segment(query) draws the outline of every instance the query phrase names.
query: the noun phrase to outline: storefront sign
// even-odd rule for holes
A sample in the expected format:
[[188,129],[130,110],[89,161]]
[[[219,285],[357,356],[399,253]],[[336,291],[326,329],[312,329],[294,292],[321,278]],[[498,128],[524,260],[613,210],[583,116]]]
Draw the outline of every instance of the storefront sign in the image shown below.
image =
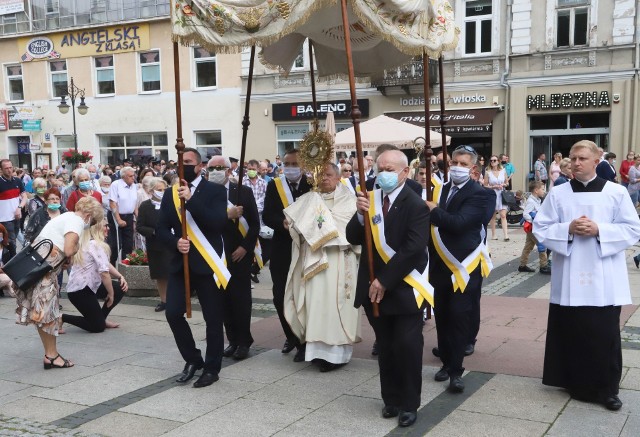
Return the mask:
[[30,144],[30,138],[28,137],[19,137],[18,136],[17,141],[18,154],[29,154],[31,153],[29,148]]
[[39,144],[31,144],[30,146],[30,150],[33,152],[37,152],[41,151],[41,145]]
[[18,43],[23,62],[40,59],[67,58],[94,56],[104,54],[112,54],[132,51],[147,50],[149,46],[149,25],[145,23],[138,23],[134,24],[126,24],[99,29],[74,30],[62,33],[49,34],[48,37],[40,36],[32,38],[19,38]]
[[0,110],[0,131],[4,131],[8,130],[8,119],[7,110],[1,109]]
[[591,92],[559,93],[550,94],[548,97],[545,95],[529,95],[527,99],[527,110],[536,109],[540,110],[559,109],[571,109],[610,107],[610,102],[609,93],[606,91],[597,92],[597,91]]
[[[492,132],[492,125],[494,116],[498,112],[499,108],[485,108],[481,109],[447,110],[444,117],[446,133],[449,135],[480,134],[484,134]],[[425,117],[424,112],[387,112],[386,116],[423,127],[425,126]],[[440,118],[440,111],[430,111],[429,117],[431,130],[441,132]]]
[[25,131],[41,131],[41,120],[23,120],[22,123],[22,130]]
[[[301,102],[299,103],[277,104],[272,104],[272,119],[275,121],[281,121],[304,120],[313,119],[314,113],[313,106],[313,102]],[[319,118],[325,118],[328,112],[333,112],[336,119],[350,118],[351,106],[351,100],[335,100],[337,101],[317,102],[317,112]],[[363,118],[367,118],[369,114],[369,99],[362,99],[357,101]]]
[[[476,93],[472,95],[462,94],[458,96],[452,96],[450,95],[445,98],[445,103],[448,105],[452,104],[485,103],[487,102],[487,95],[480,95]],[[424,107],[425,101],[424,96],[412,97],[400,97],[400,106],[420,106]],[[430,98],[429,101],[430,105],[440,105],[440,96],[435,96]]]
[[8,14],[11,14],[24,11],[24,0],[0,0],[0,16]]
[[8,121],[9,129],[22,129],[22,119],[19,112],[15,110],[12,109],[7,111],[8,113]]

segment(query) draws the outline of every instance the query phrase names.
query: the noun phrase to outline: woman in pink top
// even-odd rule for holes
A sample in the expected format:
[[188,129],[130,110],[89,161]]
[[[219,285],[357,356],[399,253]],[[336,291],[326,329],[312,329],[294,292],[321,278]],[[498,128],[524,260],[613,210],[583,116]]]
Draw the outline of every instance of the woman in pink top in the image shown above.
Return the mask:
[[562,160],[562,155],[559,151],[553,155],[554,161],[550,163],[548,174],[549,172],[550,186],[551,187],[554,185],[555,181],[560,175],[561,170],[560,169],[560,163]]

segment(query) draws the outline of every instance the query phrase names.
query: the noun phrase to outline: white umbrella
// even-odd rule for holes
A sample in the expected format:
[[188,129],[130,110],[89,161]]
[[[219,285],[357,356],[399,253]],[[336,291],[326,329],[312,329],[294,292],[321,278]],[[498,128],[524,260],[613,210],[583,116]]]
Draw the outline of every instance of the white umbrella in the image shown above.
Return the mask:
[[[381,115],[360,124],[360,129],[362,145],[363,150],[372,150],[381,144],[391,144],[396,146],[401,149],[414,149],[414,141],[418,138],[424,138],[425,132],[424,128],[389,117]],[[334,147],[336,151],[345,150],[356,150],[354,128],[352,127],[336,134]],[[431,141],[432,148],[442,147],[441,134],[432,130]],[[447,144],[450,144],[451,137],[447,136]]]
[[336,128],[335,119],[334,115],[332,111],[328,111],[326,116],[325,127],[325,132],[330,135],[333,143],[335,143],[336,133]]

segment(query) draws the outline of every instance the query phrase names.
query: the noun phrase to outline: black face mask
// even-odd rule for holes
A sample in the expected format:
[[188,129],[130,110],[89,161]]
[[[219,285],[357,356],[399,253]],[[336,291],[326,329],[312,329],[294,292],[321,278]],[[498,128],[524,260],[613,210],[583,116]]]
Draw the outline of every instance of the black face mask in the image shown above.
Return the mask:
[[184,172],[184,179],[187,183],[191,183],[195,180],[197,176],[195,172],[195,167],[197,166],[193,165],[183,164]]
[[501,161],[502,166],[503,165],[507,164],[507,161]]

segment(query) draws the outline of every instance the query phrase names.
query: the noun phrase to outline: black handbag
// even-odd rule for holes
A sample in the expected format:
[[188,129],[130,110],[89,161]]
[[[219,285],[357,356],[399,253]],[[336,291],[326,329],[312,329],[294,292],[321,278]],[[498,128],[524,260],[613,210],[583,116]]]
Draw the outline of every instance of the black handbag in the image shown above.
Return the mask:
[[517,202],[515,196],[515,194],[511,191],[503,190],[501,193],[503,205],[504,204],[508,206],[513,206],[513,207],[517,206]]
[[[48,273],[54,268],[45,260],[50,254],[54,246],[52,241],[48,239],[44,239],[33,246],[30,244],[17,254],[6,264],[2,268],[4,272],[16,285],[20,289],[24,291],[32,287]],[[48,245],[49,249],[44,258],[36,251],[43,245]]]

